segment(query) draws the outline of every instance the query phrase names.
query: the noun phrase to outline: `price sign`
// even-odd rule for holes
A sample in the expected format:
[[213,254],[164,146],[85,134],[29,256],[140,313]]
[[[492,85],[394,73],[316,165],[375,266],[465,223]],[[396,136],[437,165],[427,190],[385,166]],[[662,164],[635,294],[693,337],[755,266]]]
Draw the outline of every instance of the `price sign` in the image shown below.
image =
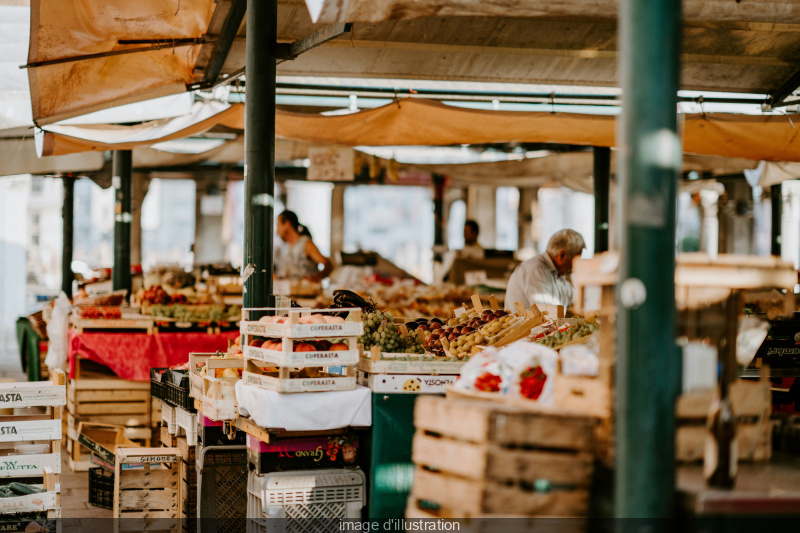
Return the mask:
[[475,286],[480,285],[486,282],[487,278],[487,273],[483,270],[478,271],[468,271],[464,273],[465,280],[466,286]]
[[337,148],[313,147],[309,149],[310,165],[308,169],[307,178],[310,181],[354,181],[354,151],[349,148]]

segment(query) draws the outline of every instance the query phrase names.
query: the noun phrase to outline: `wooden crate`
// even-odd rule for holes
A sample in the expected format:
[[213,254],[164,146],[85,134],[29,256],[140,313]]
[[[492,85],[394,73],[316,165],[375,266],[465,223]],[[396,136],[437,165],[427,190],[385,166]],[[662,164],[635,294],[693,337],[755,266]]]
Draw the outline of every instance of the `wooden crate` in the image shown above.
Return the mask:
[[197,473],[195,457],[195,446],[188,443],[185,437],[172,437],[175,445],[163,445],[166,447],[175,447],[180,451],[181,459],[178,464],[180,490],[179,494],[180,506],[180,518],[182,519],[185,529],[192,531],[196,530],[197,508],[197,503],[198,499],[197,490]]
[[155,331],[153,318],[141,318],[103,319],[84,319],[73,316],[72,321],[72,326],[80,335],[85,331],[117,331],[140,330],[152,335]]
[[125,415],[129,418],[141,418],[143,424],[149,424],[152,418],[151,407],[150,382],[136,382],[118,379],[70,379],[67,389],[67,410],[75,416],[114,416]]
[[[763,371],[761,380],[757,381],[740,380],[731,386],[730,391],[733,412],[737,418],[737,436],[740,461],[768,461],[772,454],[772,425],[770,420],[771,406],[771,398],[770,383]],[[676,408],[677,427],[676,434],[676,457],[679,462],[694,462],[703,460],[704,446],[706,434],[706,420],[717,391],[711,390],[684,394],[679,397]]]
[[265,363],[255,360],[247,360],[246,369],[242,374],[242,378],[246,384],[281,393],[325,392],[353,390],[356,386],[356,376],[355,365],[345,366],[346,375],[326,373],[317,368],[313,368],[309,374],[304,375],[296,373],[292,374],[292,369],[288,367],[281,367],[277,369],[270,367]]
[[[490,515],[527,516],[585,516],[588,506],[589,487],[593,470],[593,433],[596,421],[588,417],[543,414],[496,403],[422,396],[417,401],[414,418],[417,432],[414,438],[413,461],[417,466],[411,497],[411,508],[423,501],[433,503],[442,517],[474,517]],[[548,492],[531,490],[535,480],[546,479],[550,482]]]
[[[363,333],[363,324],[361,320],[361,309],[328,309],[306,310],[295,310],[289,311],[286,323],[268,323],[246,320],[240,321],[240,329],[242,334],[248,336],[254,335],[274,338],[311,339],[360,337]],[[303,316],[311,314],[340,313],[346,311],[350,311],[344,322],[319,324],[300,324],[299,319]],[[247,316],[251,309],[243,309],[243,318]],[[283,312],[287,311],[278,309],[273,311]]]
[[[159,526],[148,527],[149,530],[166,530],[177,531],[179,527],[180,507],[179,497],[180,485],[178,465],[181,461],[180,451],[176,448],[124,448],[116,450],[114,500],[113,517],[119,518],[147,520],[158,519],[167,519]],[[144,464],[144,470],[128,470],[121,467],[126,464]]]
[[[17,413],[0,415],[0,478],[43,477],[46,469],[53,475],[58,475],[61,470],[62,409],[66,401],[65,378],[63,371],[58,370],[53,373],[51,381],[33,382],[9,382],[0,384],[0,405],[6,413]],[[43,449],[38,454],[18,454],[17,446],[35,445]],[[45,414],[40,413],[43,406],[46,410]]]

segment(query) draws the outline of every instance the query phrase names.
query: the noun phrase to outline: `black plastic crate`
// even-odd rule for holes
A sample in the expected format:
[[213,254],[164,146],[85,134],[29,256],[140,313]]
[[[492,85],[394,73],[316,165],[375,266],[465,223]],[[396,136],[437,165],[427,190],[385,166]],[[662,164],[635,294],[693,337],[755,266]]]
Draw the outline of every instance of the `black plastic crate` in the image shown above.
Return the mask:
[[194,398],[190,398],[190,380],[188,371],[170,370],[169,377],[165,385],[166,389],[167,403],[181,408],[191,413],[197,412],[194,406]]
[[169,370],[168,368],[150,368],[151,396],[165,402],[169,403],[167,388],[167,383],[170,379]]
[[114,473],[106,471],[103,467],[89,468],[89,503],[97,507],[113,510],[114,483]]

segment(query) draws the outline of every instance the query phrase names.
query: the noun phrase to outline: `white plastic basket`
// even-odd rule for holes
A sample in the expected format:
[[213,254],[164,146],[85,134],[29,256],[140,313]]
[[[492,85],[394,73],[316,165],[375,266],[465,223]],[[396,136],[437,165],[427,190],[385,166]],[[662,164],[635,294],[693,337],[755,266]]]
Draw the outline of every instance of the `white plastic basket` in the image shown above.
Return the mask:
[[[248,476],[248,500],[247,505],[248,533],[262,533],[282,531],[303,532],[318,528],[313,519],[333,520],[360,519],[362,509],[366,503],[366,477],[360,469],[328,469],[270,473],[262,475],[250,472]],[[270,522],[270,518],[287,519]]]

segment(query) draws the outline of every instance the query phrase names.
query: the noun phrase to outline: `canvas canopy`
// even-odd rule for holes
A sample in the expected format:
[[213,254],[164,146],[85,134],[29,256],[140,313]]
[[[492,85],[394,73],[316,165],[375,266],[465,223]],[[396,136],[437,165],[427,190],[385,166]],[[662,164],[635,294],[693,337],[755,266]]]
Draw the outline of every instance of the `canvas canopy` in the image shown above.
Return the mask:
[[[350,114],[329,116],[276,111],[276,134],[283,138],[312,143],[351,146],[406,146],[503,143],[507,142],[552,143],[607,147],[615,146],[616,117],[565,113],[536,113],[478,110],[452,106],[428,100],[402,99],[385,106]],[[790,118],[776,115],[753,116],[721,114],[683,114],[683,152],[694,154],[766,161],[800,161],[800,137]],[[42,155],[57,155],[94,150],[129,149],[204,131],[217,124],[244,130],[244,104],[197,104],[194,115],[131,126],[46,126],[41,134]]]

